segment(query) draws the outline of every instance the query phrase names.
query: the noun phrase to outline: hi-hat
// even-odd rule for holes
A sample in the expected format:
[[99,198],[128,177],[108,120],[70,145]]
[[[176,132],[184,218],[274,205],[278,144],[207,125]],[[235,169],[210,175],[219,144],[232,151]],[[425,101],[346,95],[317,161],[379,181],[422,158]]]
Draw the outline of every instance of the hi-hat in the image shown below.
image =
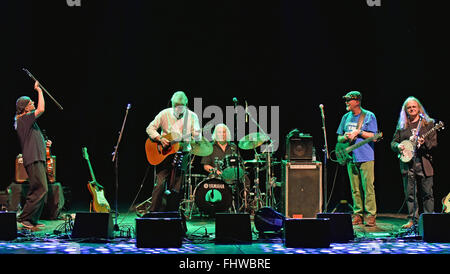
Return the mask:
[[191,144],[191,153],[197,156],[201,156],[202,157],[211,155],[213,151],[213,145],[203,137],[200,141],[193,141],[189,144]]
[[269,138],[267,135],[257,132],[244,136],[241,140],[240,140],[238,145],[239,147],[240,148],[245,150],[254,149],[258,147],[264,143],[265,142],[269,140]]

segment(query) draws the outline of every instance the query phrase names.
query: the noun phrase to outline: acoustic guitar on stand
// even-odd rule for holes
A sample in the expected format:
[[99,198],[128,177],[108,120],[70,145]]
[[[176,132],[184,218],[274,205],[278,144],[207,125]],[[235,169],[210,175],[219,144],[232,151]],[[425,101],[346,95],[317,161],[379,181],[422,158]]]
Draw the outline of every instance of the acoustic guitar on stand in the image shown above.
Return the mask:
[[88,189],[92,196],[92,200],[91,204],[90,209],[98,213],[109,213],[111,210],[110,206],[104,195],[103,186],[100,185],[97,181],[94,174],[93,169],[90,162],[86,147],[82,147],[82,153],[84,158],[87,161],[92,180],[87,185]]
[[450,193],[445,197],[444,197],[442,201],[443,207],[443,208],[442,212],[445,213],[450,213]]

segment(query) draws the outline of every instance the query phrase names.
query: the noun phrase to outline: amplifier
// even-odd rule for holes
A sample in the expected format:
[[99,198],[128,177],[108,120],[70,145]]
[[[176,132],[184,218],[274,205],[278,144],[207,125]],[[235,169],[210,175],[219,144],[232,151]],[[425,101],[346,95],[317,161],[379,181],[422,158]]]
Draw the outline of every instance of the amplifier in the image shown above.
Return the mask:
[[283,212],[286,218],[315,218],[318,213],[322,212],[322,163],[317,161],[313,162],[291,162],[283,161],[282,167],[283,171],[283,182],[282,195],[284,196],[281,200],[285,202],[283,206]]

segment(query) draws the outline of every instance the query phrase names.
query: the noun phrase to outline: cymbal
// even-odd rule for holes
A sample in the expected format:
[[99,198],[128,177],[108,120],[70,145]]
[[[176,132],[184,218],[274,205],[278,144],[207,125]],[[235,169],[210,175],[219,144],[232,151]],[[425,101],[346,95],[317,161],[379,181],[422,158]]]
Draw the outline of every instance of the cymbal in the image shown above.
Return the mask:
[[189,144],[191,144],[191,153],[197,156],[202,156],[202,157],[211,155],[213,151],[213,145],[203,137],[200,141],[193,141]]
[[258,132],[256,132],[245,136],[240,140],[238,146],[242,149],[247,150],[256,148],[263,144],[265,142],[269,140],[268,136]]

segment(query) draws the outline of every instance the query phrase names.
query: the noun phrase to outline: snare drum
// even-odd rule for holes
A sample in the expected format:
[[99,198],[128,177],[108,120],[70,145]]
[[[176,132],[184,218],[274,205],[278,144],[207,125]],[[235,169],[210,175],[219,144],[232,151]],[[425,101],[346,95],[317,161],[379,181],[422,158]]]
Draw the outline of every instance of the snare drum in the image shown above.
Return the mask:
[[225,211],[231,207],[232,203],[232,192],[229,186],[222,180],[215,178],[211,178],[205,180],[198,184],[194,191],[195,203],[199,209],[203,212],[211,215],[216,212]]
[[[225,180],[229,181],[230,180],[237,180],[237,176],[238,156],[237,154],[232,154],[230,155],[226,155],[223,160],[222,170],[222,174],[221,177]],[[244,176],[244,170],[242,162],[240,165],[239,172],[239,177],[241,180]]]

